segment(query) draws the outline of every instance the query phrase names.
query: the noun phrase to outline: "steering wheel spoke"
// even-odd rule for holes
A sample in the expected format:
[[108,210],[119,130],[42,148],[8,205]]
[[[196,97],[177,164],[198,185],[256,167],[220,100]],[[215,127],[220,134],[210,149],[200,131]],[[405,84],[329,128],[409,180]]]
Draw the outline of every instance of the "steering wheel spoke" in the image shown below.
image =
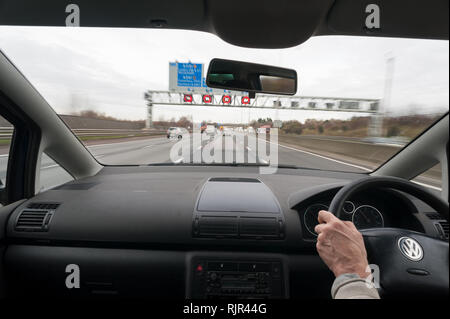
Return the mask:
[[360,231],[363,235],[368,255],[368,259],[372,268],[375,267],[379,270],[374,273],[374,277],[379,283],[383,296],[412,296],[416,295],[437,296],[447,295],[449,287],[448,258],[449,246],[447,242],[433,238],[417,232],[394,228],[377,228]]

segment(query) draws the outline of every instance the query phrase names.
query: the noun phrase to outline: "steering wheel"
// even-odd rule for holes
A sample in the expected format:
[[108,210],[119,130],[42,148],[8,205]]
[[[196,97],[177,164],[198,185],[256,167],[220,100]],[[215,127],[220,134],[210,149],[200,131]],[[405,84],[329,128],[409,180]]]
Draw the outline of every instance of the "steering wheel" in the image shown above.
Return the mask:
[[[408,296],[424,296],[428,297],[435,296],[444,297],[449,295],[449,246],[448,242],[431,237],[421,233],[409,230],[396,228],[370,228],[372,229],[361,230],[364,240],[370,264],[378,266],[379,272],[379,292],[383,297]],[[341,219],[344,202],[354,194],[364,190],[378,188],[388,188],[398,190],[412,195],[426,203],[447,220],[449,216],[449,204],[423,187],[409,181],[394,177],[366,177],[350,183],[343,187],[335,196],[330,204],[329,211]]]

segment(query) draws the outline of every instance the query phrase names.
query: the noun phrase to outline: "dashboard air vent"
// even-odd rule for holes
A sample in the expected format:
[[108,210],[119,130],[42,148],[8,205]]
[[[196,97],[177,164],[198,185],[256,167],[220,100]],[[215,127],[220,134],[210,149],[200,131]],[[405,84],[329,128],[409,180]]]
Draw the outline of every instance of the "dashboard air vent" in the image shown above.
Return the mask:
[[254,239],[280,239],[284,238],[284,225],[282,220],[274,217],[248,217],[226,216],[197,216],[193,222],[193,233],[194,237],[213,238],[231,238]]
[[49,225],[52,215],[52,211],[46,210],[38,210],[24,209],[19,215],[17,219],[15,229],[18,231],[43,232],[48,231]]
[[449,238],[449,223],[446,221],[441,221],[435,224],[435,225],[438,231],[443,239],[448,240]]
[[194,236],[199,237],[238,237],[238,222],[237,217],[233,216],[202,216],[194,220]]
[[50,222],[54,212],[60,205],[60,203],[38,202],[34,202],[28,204],[26,209],[22,210],[19,215],[16,221],[15,229],[18,231],[40,232],[44,232],[48,231]]
[[282,227],[284,225],[275,218],[255,217],[256,218],[248,217],[240,217],[240,237],[247,238],[278,238],[282,237]]

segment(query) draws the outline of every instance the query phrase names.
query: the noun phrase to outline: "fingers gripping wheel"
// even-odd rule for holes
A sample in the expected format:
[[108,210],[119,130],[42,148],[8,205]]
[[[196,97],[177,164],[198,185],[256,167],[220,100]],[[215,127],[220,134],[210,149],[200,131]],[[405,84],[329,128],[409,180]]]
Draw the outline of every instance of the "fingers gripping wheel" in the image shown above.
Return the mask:
[[[426,296],[448,296],[449,290],[449,246],[447,242],[433,238],[423,234],[408,230],[392,228],[374,228],[361,231],[363,235],[366,248],[368,255],[369,263],[379,266],[380,293],[385,297]],[[342,188],[335,196],[330,204],[329,211],[338,217],[342,217],[342,209],[345,202],[354,194],[368,189],[381,188],[390,188],[408,193],[423,201],[448,220],[449,212],[449,207],[448,203],[421,186],[405,180],[393,177],[367,177],[355,181]]]

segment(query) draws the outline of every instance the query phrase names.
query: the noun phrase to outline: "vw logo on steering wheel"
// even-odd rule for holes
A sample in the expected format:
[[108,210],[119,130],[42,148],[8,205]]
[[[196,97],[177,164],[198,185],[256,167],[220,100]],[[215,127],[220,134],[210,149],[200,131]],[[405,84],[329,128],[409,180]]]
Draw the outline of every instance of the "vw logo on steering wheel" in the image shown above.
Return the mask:
[[420,261],[423,257],[423,249],[419,243],[415,240],[409,237],[403,237],[399,239],[398,244],[399,248],[403,255],[412,261]]

